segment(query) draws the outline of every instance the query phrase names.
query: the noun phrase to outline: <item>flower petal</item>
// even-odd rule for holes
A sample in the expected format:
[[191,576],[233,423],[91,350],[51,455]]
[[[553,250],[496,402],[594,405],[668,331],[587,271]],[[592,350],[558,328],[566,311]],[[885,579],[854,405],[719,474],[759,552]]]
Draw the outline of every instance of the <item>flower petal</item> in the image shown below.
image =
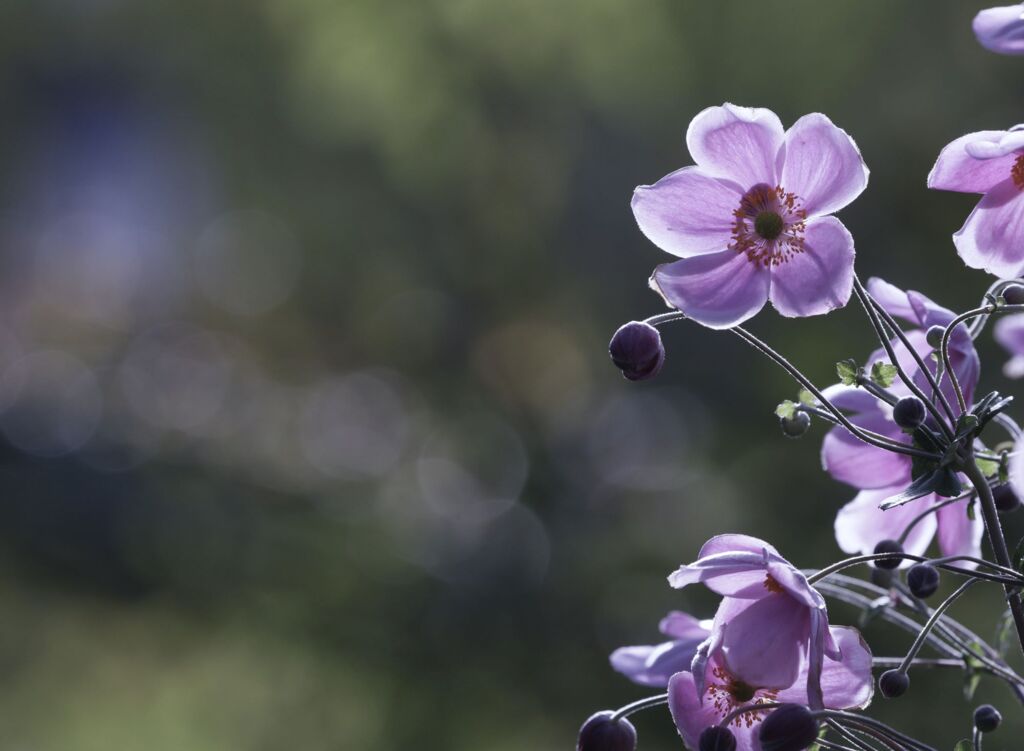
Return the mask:
[[631,205],[637,223],[644,235],[662,250],[683,258],[724,250],[729,245],[734,221],[733,212],[739,204],[742,196],[738,190],[713,177],[696,167],[686,167],[664,177],[654,185],[636,187]]
[[763,182],[772,186],[777,183],[775,165],[777,156],[784,140],[783,126],[777,115],[768,109],[740,107],[727,103],[719,107],[710,107],[699,113],[690,123],[686,136],[687,146],[695,162],[713,175],[734,181],[743,191]]
[[804,235],[805,250],[772,268],[770,298],[773,305],[783,316],[800,317],[823,314],[846,305],[852,292],[853,281],[854,245],[852,236],[837,218],[829,216],[809,221]]
[[984,270],[1001,278],[1007,279],[1019,277],[1024,268],[1024,197],[1012,180],[1006,180],[989,191],[975,208],[961,229],[952,236],[959,254],[967,266]]
[[737,325],[753,316],[762,308],[768,297],[770,278],[769,270],[761,264],[749,261],[745,255],[732,250],[694,257],[658,266],[650,281],[651,287],[661,295],[669,305],[680,310],[688,317],[710,328],[723,329]]
[[[943,556],[965,555],[981,557],[981,540],[984,533],[984,524],[979,509],[974,509],[973,519],[969,517],[967,512],[968,500],[951,504],[941,508],[936,512],[938,532],[937,533],[940,550]],[[960,562],[959,565],[973,568],[975,564]]]
[[[927,496],[918,501],[882,511],[879,506],[883,501],[905,489],[906,483],[892,487],[862,491],[840,510],[835,521],[835,535],[839,547],[848,554],[871,554],[878,543],[884,539],[896,539],[900,537],[910,522],[935,501],[935,496]],[[936,531],[936,522],[934,514],[929,514],[916,523],[904,543],[905,552],[923,556]],[[905,561],[900,565],[909,566],[910,562]]]
[[800,118],[787,132],[785,138],[785,155],[780,182],[785,190],[795,193],[802,201],[804,210],[812,217],[833,213],[852,202],[867,186],[869,171],[853,139],[826,116],[820,113],[812,113]]
[[695,638],[702,642],[710,634],[710,620],[702,620],[680,611],[672,611],[659,622],[659,631],[664,635],[676,639],[691,639]]
[[916,311],[910,302],[907,292],[878,277],[872,277],[867,281],[866,288],[870,295],[891,315],[915,324],[920,325]]
[[752,536],[734,533],[726,533],[713,536],[702,547],[697,558],[702,558],[720,553],[745,551],[763,555],[766,550],[769,554],[779,556],[777,549],[768,542]]
[[[835,427],[826,434],[821,451],[822,466],[833,478],[859,489],[884,487],[910,482],[911,462],[909,457],[867,444],[852,435],[843,427]],[[855,425],[896,439],[909,444],[909,440],[879,410],[850,417]]]
[[810,609],[785,594],[779,593],[751,601],[739,601],[729,597],[723,600],[716,615],[714,628],[723,631],[721,651],[729,672],[752,686],[767,688],[787,688],[797,679],[810,634]]
[[767,576],[766,561],[763,555],[748,551],[719,552],[710,556],[703,556],[693,563],[683,565],[667,578],[672,588],[681,588],[696,583],[703,583],[711,590],[724,596],[745,599],[758,598],[769,594],[766,585]]
[[689,669],[697,648],[704,641],[706,637],[696,640],[682,640],[662,643],[658,645],[625,647],[615,650],[610,657],[610,662],[613,668],[636,684],[654,687],[666,687],[672,675]]
[[[822,667],[821,684],[825,707],[835,709],[856,709],[865,707],[870,703],[873,693],[872,666],[872,653],[856,628],[832,626],[830,631],[839,648],[841,656],[839,660],[825,659]],[[799,679],[789,688],[778,691],[778,702],[808,703],[806,681]],[[801,672],[806,672],[806,666]]]
[[1024,355],[1024,313],[1010,315],[1000,318],[994,326],[993,334],[996,341],[1012,355]]
[[[699,745],[699,738],[704,729],[719,722],[724,715],[712,701],[703,701],[691,673],[684,672],[674,675],[668,686],[669,707],[678,731],[688,749],[697,749]],[[743,722],[734,724],[730,728],[736,740],[736,751],[751,751],[758,748],[756,734],[760,723],[753,723],[749,726]]]
[[985,193],[996,185],[1009,177],[1016,155],[1010,154],[986,159],[974,157],[967,149],[970,144],[997,143],[1007,131],[980,131],[961,136],[942,149],[927,179],[928,188],[968,193]]
[[980,11],[974,18],[972,24],[975,35],[982,46],[994,52],[1011,55],[1024,55],[1024,15],[1021,4],[1016,5],[990,8]]

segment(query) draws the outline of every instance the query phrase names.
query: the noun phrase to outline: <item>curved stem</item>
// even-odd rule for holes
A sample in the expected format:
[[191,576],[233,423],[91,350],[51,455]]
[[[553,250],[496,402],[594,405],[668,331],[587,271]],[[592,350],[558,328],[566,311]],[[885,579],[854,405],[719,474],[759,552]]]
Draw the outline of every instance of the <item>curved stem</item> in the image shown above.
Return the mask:
[[962,414],[968,410],[961,386],[951,364],[948,344],[952,333],[959,324],[977,316],[989,314],[995,310],[995,306],[987,305],[963,313],[955,318],[944,328],[940,344],[940,356],[945,369],[948,373]]
[[867,314],[892,364],[896,367],[901,379],[914,394],[921,399],[947,437],[952,438],[953,434],[950,426],[932,402],[902,368],[889,337],[880,322],[879,317],[888,325],[907,350],[930,385],[946,413],[950,422],[954,421],[952,410],[932,373],[897,323],[881,305],[877,303],[860,282],[859,278],[854,276],[854,290]]
[[873,438],[851,422],[839,409],[834,406],[810,380],[784,357],[744,328],[738,326],[728,329],[787,371],[798,383],[809,391],[833,416],[848,431],[863,442],[894,452],[936,460],[941,458],[936,453],[924,451],[908,445],[896,443],[892,444],[881,442]]
[[[859,564],[882,560],[908,560],[928,563],[944,570],[978,579],[983,579],[1015,586],[1024,586],[1024,577],[1011,568],[1002,566],[971,556],[950,556],[934,559],[905,552],[901,553],[881,553],[856,556],[840,561],[820,570],[808,577],[808,584],[813,584],[834,573]],[[1005,575],[989,574],[949,565],[949,562],[957,560],[966,561],[998,571]]]
[[918,634],[904,659],[898,668],[900,672],[907,673],[911,664],[923,645],[928,634],[945,611],[971,587],[979,580],[971,579],[962,584],[935,609]]
[[[969,450],[961,469],[973,485],[978,493],[985,526],[994,557],[999,564],[1006,568],[1012,568],[1012,564],[1001,526],[993,495],[986,478],[974,460],[973,453]],[[1024,653],[1024,611],[1018,586],[1005,584],[1006,597],[1014,621],[1022,651]]]
[[644,710],[652,707],[664,705],[668,703],[668,694],[664,693],[635,701],[620,708],[610,718],[612,722],[616,722],[636,712]]
[[968,499],[974,495],[973,491],[956,497],[944,499],[936,503],[910,521],[897,540],[902,546],[909,534],[917,524],[930,515],[936,512],[945,506]]

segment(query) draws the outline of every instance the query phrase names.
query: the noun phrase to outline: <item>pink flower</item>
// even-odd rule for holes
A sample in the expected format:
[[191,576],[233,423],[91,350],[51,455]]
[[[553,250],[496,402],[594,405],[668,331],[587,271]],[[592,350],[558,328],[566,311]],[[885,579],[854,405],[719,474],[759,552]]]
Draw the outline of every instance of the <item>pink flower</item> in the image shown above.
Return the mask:
[[699,693],[703,693],[704,667],[713,660],[720,661],[731,676],[747,685],[767,689],[782,689],[792,686],[806,666],[806,691],[813,705],[820,706],[821,694],[818,682],[825,654],[838,660],[838,650],[828,631],[826,603],[821,595],[808,584],[806,577],[766,542],[746,535],[726,534],[714,537],[703,546],[696,562],[682,566],[669,577],[670,584],[678,589],[699,581],[723,597],[713,622],[710,637],[698,650],[691,667]]
[[701,111],[691,122],[686,135],[687,146],[696,165],[675,171],[651,186],[640,186],[635,190],[631,206],[640,229],[657,247],[683,259],[656,267],[650,284],[669,304],[704,325],[717,329],[735,326],[756,314],[768,299],[781,314],[791,317],[818,315],[846,305],[852,290],[854,250],[853,238],[840,221],[830,215],[855,199],[867,184],[868,170],[854,141],[824,115],[816,113],[801,117],[787,132],[771,110],[726,104]]
[[666,687],[672,675],[681,671],[688,670],[700,644],[708,638],[711,632],[711,621],[697,619],[685,613],[673,611],[660,622],[659,629],[670,641],[651,646],[632,646],[619,648],[610,657],[612,667],[634,682],[644,686]]
[[[823,442],[821,455],[823,467],[835,478],[862,491],[839,511],[835,521],[835,535],[840,548],[848,554],[871,553],[881,540],[899,538],[910,523],[929,506],[943,500],[932,494],[912,503],[882,511],[881,503],[906,489],[912,482],[912,463],[910,457],[869,445],[852,436],[845,428],[837,427],[829,431]],[[903,545],[907,552],[922,556],[937,535],[942,555],[979,555],[984,526],[980,516],[969,519],[966,500],[945,506],[916,524]],[[932,326],[946,326],[956,315],[917,292],[902,290],[880,279],[871,278],[867,285],[869,292],[890,314],[914,325],[906,337],[934,374],[935,366],[925,332]],[[912,439],[893,422],[891,407],[863,389],[836,384],[825,390],[825,395],[833,404],[847,412],[855,425],[910,445]],[[980,360],[970,336],[961,324],[950,338],[951,361],[967,401],[971,404],[980,374]],[[902,366],[926,394],[932,389],[901,342],[894,340],[893,345]],[[876,362],[889,362],[884,350],[878,349],[866,359],[867,370]],[[898,379],[888,390],[899,398],[912,392]],[[949,400],[954,401],[949,377],[943,381],[943,390]]]
[[1024,273],[1024,143],[1024,131],[1018,127],[1007,131],[980,131],[957,138],[943,149],[928,177],[928,187],[936,189],[984,195],[959,231],[952,236],[960,257],[970,267],[984,270],[1001,278],[1008,279],[1017,277]]
[[[687,748],[698,749],[701,731],[718,723],[729,713],[738,707],[775,702],[807,705],[811,702],[807,692],[807,662],[802,663],[794,681],[789,687],[770,689],[747,683],[733,672],[722,658],[716,655],[707,662],[700,680],[692,673],[682,672],[675,675],[669,683],[669,706],[678,730]],[[856,629],[845,627],[831,627],[830,632],[841,653],[840,660],[825,659],[820,678],[823,706],[833,709],[858,709],[868,706],[873,695],[872,654]],[[757,751],[761,748],[757,736],[758,728],[768,711],[753,711],[739,715],[728,725],[736,740],[736,751]]]
[[972,24],[976,36],[981,45],[993,52],[1010,55],[1024,55],[1024,3],[1010,6],[994,7],[980,11],[975,17]]

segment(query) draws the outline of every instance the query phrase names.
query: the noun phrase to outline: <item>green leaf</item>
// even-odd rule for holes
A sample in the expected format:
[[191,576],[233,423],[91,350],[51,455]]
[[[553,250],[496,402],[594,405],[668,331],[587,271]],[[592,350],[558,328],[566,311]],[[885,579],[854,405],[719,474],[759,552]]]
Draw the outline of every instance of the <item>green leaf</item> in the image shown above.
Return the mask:
[[975,510],[976,503],[973,498],[967,503],[966,510],[967,517],[970,521],[974,521],[976,518],[976,508]]
[[785,400],[776,407],[775,412],[776,416],[782,419],[792,419],[796,412],[797,405],[793,402],[789,400]]
[[972,742],[968,739],[961,739],[954,747],[953,751],[974,751],[974,747]]
[[797,396],[799,402],[806,406],[817,406],[817,400],[811,392],[806,389],[800,389]]
[[846,359],[836,363],[836,370],[842,385],[853,386],[857,384],[857,378],[859,369],[856,363],[853,359]]
[[957,423],[955,439],[958,440],[965,438],[972,433],[976,431],[979,426],[979,419],[975,414],[967,413],[960,417]]
[[976,458],[975,462],[977,466],[986,477],[993,477],[1000,471],[1000,464],[998,461],[980,458]]
[[981,678],[984,663],[972,654],[972,652],[982,653],[982,645],[976,641],[972,641],[969,645],[972,651],[964,651],[963,658],[965,664],[964,687],[964,694],[965,700],[970,701],[973,697]]
[[898,370],[895,365],[879,361],[874,363],[871,370],[871,380],[881,387],[886,388],[891,386],[898,372]]

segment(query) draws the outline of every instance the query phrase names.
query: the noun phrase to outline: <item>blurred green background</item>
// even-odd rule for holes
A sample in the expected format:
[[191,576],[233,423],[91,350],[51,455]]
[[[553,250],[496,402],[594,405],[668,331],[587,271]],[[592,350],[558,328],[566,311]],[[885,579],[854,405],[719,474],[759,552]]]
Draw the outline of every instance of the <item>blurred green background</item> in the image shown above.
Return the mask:
[[[860,269],[964,309],[979,298],[989,279],[962,266],[949,241],[975,199],[926,191],[924,179],[939,148],[959,134],[1023,120],[1024,61],[994,56],[975,44],[969,25],[978,3],[862,1],[500,0],[37,0],[0,6],[0,676],[0,736],[11,751],[302,749],[493,751],[570,749],[586,715],[645,695],[606,667],[611,648],[654,640],[657,620],[672,607],[709,617],[715,601],[703,591],[672,592],[663,578],[713,533],[738,530],[769,538],[799,566],[821,565],[836,556],[831,520],[852,493],[819,471],[820,425],[805,441],[785,441],[771,417],[775,403],[795,393],[787,378],[731,337],[680,324],[665,330],[668,364],[655,382],[627,384],[607,361],[606,342],[619,323],[663,310],[645,280],[663,255],[636,230],[628,205],[632,189],[690,162],[681,137],[695,112],[722,101],[772,107],[786,123],[820,110],[855,136],[873,173],[867,192],[841,216],[856,238]],[[826,318],[786,322],[767,309],[752,326],[824,385],[836,360],[872,350],[867,324],[853,307]],[[956,675],[921,676],[900,703],[878,700],[878,714],[944,747],[968,733],[970,715]],[[680,748],[666,714],[639,717],[642,749]],[[976,590],[965,620],[989,634],[1000,594]],[[986,338],[983,385],[1012,390],[999,374],[1003,357]],[[993,741],[1024,731],[1003,687],[985,684],[982,694],[1016,716]],[[872,630],[876,653],[900,654],[910,638]]]

